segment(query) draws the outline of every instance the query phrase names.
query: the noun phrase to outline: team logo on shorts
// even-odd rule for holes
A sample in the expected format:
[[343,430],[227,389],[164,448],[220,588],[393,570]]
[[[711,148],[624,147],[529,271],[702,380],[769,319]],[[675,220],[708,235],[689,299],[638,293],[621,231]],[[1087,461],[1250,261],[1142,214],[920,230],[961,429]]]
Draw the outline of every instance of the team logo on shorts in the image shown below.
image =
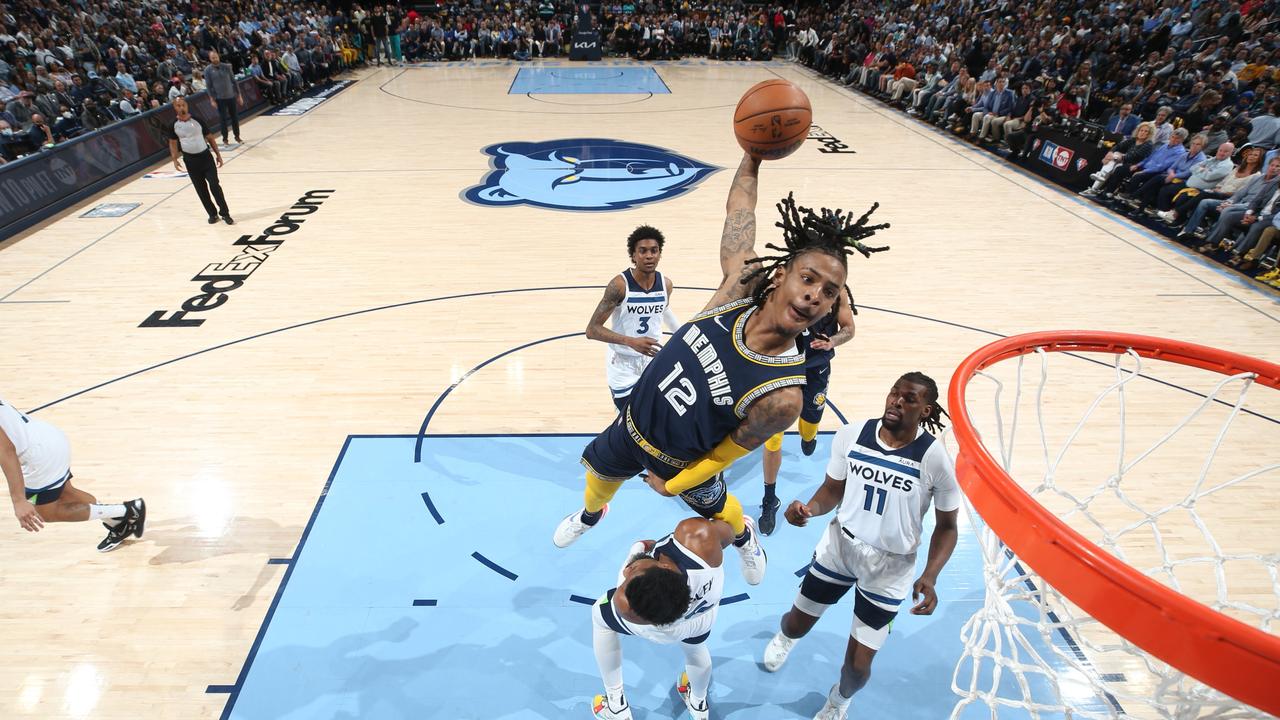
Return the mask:
[[710,481],[680,494],[689,502],[699,507],[707,508],[714,507],[725,494],[726,488],[722,475],[718,475]]
[[592,211],[624,210],[638,205],[670,199],[686,192],[719,168],[656,146],[606,139],[573,138],[538,142],[514,142],[495,144],[482,149],[490,157],[491,170],[481,184],[468,189],[462,194],[467,201],[490,206],[528,205],[563,210]]
[[825,403],[827,398],[826,397],[825,392],[820,392],[815,395],[813,401],[814,407],[822,407]]

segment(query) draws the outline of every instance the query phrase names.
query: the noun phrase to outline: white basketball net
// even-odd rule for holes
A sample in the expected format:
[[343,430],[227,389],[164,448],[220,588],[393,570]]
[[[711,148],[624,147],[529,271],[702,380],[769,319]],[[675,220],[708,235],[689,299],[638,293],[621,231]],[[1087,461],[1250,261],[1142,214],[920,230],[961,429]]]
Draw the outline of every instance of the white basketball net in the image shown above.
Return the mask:
[[[1200,508],[1206,499],[1242,484],[1266,481],[1274,488],[1277,478],[1259,478],[1280,468],[1280,431],[1258,419],[1270,432],[1257,438],[1256,454],[1247,461],[1262,466],[1223,478],[1214,462],[1231,425],[1239,418],[1255,376],[1202,374],[1204,379],[1218,380],[1201,401],[1190,400],[1191,411],[1170,407],[1162,417],[1177,424],[1168,431],[1126,449],[1125,417],[1130,395],[1147,388],[1129,388],[1143,370],[1143,358],[1131,350],[1115,356],[1113,381],[1098,394],[1060,445],[1047,439],[1045,396],[1052,353],[1039,349],[1040,379],[1034,395],[1038,447],[1017,449],[1024,360],[1034,368],[1031,354],[1016,359],[1016,388],[1010,414],[1004,382],[988,372],[1009,361],[980,372],[969,383],[970,408],[978,408],[973,389],[980,384],[994,392],[994,429],[983,436],[988,452],[1036,499],[1093,542],[1145,574],[1183,593],[1183,573],[1193,569],[1206,579],[1190,597],[1271,633],[1280,628],[1279,534],[1270,531],[1269,554],[1239,554],[1221,546]],[[1222,694],[1155,659],[1075,606],[1002,543],[966,501],[966,506],[984,558],[985,601],[962,628],[964,651],[953,676],[953,689],[960,697],[950,718],[1168,718],[1272,718]],[[1133,493],[1151,480],[1142,474],[1143,462],[1166,447],[1209,407],[1225,418],[1214,432],[1201,432],[1199,442],[1213,445],[1198,467],[1183,466],[1185,482],[1154,503]],[[1105,465],[1093,478],[1109,475],[1089,489],[1092,480],[1068,486],[1059,480],[1073,471],[1063,459],[1101,405],[1119,409],[1118,453],[1096,458]],[[1094,511],[1095,506],[1129,508],[1128,521],[1103,523]],[[1247,575],[1253,602],[1233,600],[1229,592]],[[1140,562],[1129,557],[1136,541],[1148,548]],[[1181,527],[1177,550],[1163,524]],[[1042,468],[1014,467],[1015,459],[1025,464],[1037,456]],[[1273,528],[1275,517],[1258,518],[1259,527]],[[1072,428],[1058,415],[1059,430]]]

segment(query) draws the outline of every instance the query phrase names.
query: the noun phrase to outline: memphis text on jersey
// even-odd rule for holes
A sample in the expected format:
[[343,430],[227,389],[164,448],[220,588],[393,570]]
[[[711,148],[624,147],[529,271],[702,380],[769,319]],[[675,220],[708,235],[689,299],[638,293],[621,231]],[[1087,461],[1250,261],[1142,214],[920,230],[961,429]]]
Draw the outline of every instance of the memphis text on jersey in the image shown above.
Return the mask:
[[219,307],[227,302],[229,293],[239,288],[284,242],[284,237],[298,231],[308,216],[314,212],[335,190],[313,190],[308,192],[258,236],[242,235],[233,245],[238,247],[238,254],[227,262],[209,264],[191,280],[202,283],[197,294],[186,300],[178,311],[155,310],[138,327],[197,327],[204,323],[204,318],[187,318],[187,314],[205,312]]
[[[695,354],[705,373],[714,404],[725,406],[734,404],[732,389],[723,365],[709,339],[696,325],[690,324],[681,338]],[[684,371],[680,363],[676,363],[671,376],[678,376]],[[684,415],[684,408],[678,404],[672,403],[679,414]],[[662,390],[670,383],[665,380],[659,386]]]

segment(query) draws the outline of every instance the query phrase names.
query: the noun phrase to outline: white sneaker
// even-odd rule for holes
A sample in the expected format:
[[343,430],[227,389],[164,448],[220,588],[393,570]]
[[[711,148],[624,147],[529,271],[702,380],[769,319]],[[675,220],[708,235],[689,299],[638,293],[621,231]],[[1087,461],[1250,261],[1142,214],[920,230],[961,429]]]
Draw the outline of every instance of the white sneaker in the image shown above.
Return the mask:
[[848,703],[842,706],[834,703],[831,699],[831,695],[838,694],[838,685],[832,687],[823,706],[814,717],[814,720],[846,720],[848,707]]
[[744,578],[749,585],[759,585],[764,578],[767,562],[767,556],[760,544],[753,520],[749,517],[744,517],[744,521],[748,535],[748,541],[741,547],[737,547],[742,563],[742,570]]
[[596,695],[592,704],[593,716],[599,720],[634,720],[625,696],[622,698],[623,702],[623,706],[619,709],[613,709],[611,708],[605,695]]
[[[588,525],[581,520],[581,515],[586,509],[576,511],[565,517],[557,527],[553,536],[553,542],[557,547],[564,548],[572,544],[594,526]],[[608,504],[603,508],[600,520],[607,514]]]
[[1175,224],[1177,221],[1176,213],[1173,210],[1157,212],[1156,215],[1163,221],[1169,224]]
[[690,697],[689,690],[689,681],[686,673],[682,672],[677,684],[677,691],[689,712],[690,716],[695,720],[709,720],[709,708],[705,697],[699,707],[695,707]]
[[769,672],[776,672],[784,663],[798,639],[789,638],[779,631],[771,639],[764,650],[763,663],[765,670]]

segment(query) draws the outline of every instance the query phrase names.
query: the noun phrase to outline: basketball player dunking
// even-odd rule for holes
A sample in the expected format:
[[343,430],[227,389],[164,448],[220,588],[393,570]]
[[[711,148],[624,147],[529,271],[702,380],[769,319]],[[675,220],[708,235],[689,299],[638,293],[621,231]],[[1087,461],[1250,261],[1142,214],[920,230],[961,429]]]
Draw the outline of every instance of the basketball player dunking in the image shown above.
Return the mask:
[[[643,225],[636,228],[627,239],[627,250],[633,264],[610,281],[587,326],[586,334],[588,338],[608,343],[607,378],[613,400],[619,411],[623,410],[634,386],[645,368],[662,347],[658,340],[661,333],[660,322],[674,331],[679,325],[669,307],[673,286],[672,281],[657,271],[665,241],[663,234],[651,226]],[[605,328],[604,323],[611,316],[612,329]]]
[[747,583],[758,584],[764,577],[766,558],[737,498],[727,492],[722,473],[730,464],[794,423],[801,412],[804,356],[796,350],[796,336],[831,311],[847,280],[847,255],[855,249],[865,255],[884,248],[870,248],[859,242],[885,226],[866,226],[870,211],[857,220],[838,211],[817,213],[797,206],[790,197],[779,203],[785,247],[768,245],[782,254],[759,258],[755,251],[758,160],[745,154],[731,186],[720,247],[722,283],[703,313],[679,328],[641,376],[619,418],[585,448],[582,461],[586,468],[585,507],[563,518],[552,539],[559,548],[572,544],[603,517],[608,503],[624,481],[647,469],[649,485],[665,497],[679,495],[702,517],[722,520],[732,527]]

